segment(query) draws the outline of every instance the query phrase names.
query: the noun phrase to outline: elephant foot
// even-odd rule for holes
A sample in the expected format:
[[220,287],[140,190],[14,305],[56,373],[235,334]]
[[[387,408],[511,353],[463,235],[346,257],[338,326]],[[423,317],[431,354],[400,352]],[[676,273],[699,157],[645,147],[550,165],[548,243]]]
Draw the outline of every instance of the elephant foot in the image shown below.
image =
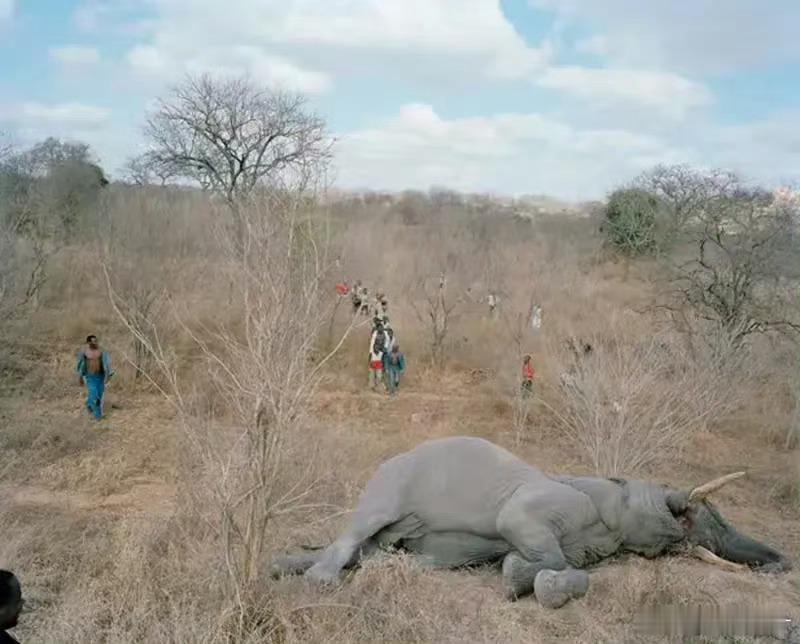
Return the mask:
[[556,609],[564,605],[570,600],[579,598],[584,596],[588,590],[589,580],[588,573],[582,570],[572,569],[557,571],[544,569],[535,576],[534,587],[534,593],[540,604],[548,608]]
[[284,554],[276,556],[269,565],[269,574],[274,580],[285,576],[300,575],[304,573],[316,563],[320,558],[320,552],[307,552],[300,554]]
[[338,585],[341,580],[340,572],[332,570],[318,562],[313,565],[305,572],[304,577],[316,584],[323,586],[327,586]]
[[536,565],[528,561],[516,552],[511,552],[503,559],[502,572],[504,591],[506,599],[514,601],[523,596],[533,592],[536,575],[541,569],[541,565]]

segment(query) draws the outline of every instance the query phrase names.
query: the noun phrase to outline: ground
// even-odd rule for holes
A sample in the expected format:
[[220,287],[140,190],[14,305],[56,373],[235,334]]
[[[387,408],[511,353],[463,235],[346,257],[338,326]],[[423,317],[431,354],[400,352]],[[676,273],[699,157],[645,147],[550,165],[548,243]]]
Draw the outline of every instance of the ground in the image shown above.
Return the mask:
[[[0,504],[4,525],[19,535],[0,547],[0,566],[13,566],[21,577],[30,606],[18,631],[25,641],[63,641],[56,623],[64,619],[65,570],[90,569],[96,578],[114,574],[115,559],[129,556],[115,531],[122,525],[165,523],[175,511],[178,497],[177,462],[170,408],[158,394],[126,381],[109,385],[107,419],[97,424],[87,415],[73,371],[74,347],[59,341],[48,344],[6,344],[0,404],[4,451],[0,460]],[[764,605],[800,619],[800,573],[772,576],[724,571],[692,559],[672,558],[649,561],[627,555],[593,568],[588,596],[557,611],[546,611],[531,597],[512,604],[503,599],[499,575],[494,571],[424,572],[402,557],[380,559],[354,574],[340,590],[323,592],[307,586],[301,578],[274,582],[276,603],[285,617],[282,633],[287,641],[525,641],[612,642],[645,640],[634,629],[635,616],[646,604]],[[478,435],[500,443],[547,472],[589,472],[579,453],[549,426],[545,413],[535,413],[520,445],[514,444],[510,409],[489,385],[471,383],[468,371],[451,371],[440,377],[418,367],[395,400],[367,391],[365,374],[350,373],[327,382],[314,398],[313,440],[329,447],[331,475],[324,499],[343,510],[328,520],[322,512],[316,525],[292,525],[274,535],[273,552],[302,542],[322,545],[335,536],[367,478],[382,460],[423,440],[457,434]],[[796,456],[782,451],[767,429],[744,417],[740,423],[696,433],[683,458],[657,473],[664,480],[689,486],[729,471],[747,469],[748,476],[720,493],[718,503],[724,514],[741,529],[780,548],[800,564],[799,511],[792,486]]]

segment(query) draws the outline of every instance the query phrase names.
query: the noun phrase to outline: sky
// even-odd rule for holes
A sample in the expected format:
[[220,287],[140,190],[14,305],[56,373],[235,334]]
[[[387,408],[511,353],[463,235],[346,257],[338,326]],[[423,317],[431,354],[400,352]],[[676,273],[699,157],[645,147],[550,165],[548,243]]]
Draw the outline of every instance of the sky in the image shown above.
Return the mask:
[[335,137],[335,182],[342,188],[391,190],[441,188],[510,195],[543,194],[567,200],[601,199],[613,188],[659,162],[731,169],[752,180],[772,185],[798,182],[800,173],[800,0],[361,0],[0,0],[0,129],[21,146],[52,136],[89,143],[109,175],[118,176],[125,159],[145,149],[142,128],[148,110],[187,74],[247,75],[258,84],[303,93]]

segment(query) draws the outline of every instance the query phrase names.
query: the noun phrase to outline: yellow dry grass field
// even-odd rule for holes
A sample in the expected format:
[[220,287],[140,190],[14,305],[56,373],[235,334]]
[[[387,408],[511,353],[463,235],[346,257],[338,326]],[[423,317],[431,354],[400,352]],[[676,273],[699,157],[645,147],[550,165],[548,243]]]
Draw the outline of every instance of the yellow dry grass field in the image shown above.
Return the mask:
[[[426,326],[413,312],[414,293],[405,280],[436,245],[430,234],[392,221],[353,221],[345,231],[343,275],[380,284],[390,297],[393,320],[410,369],[397,398],[368,390],[365,357],[369,327],[358,327],[350,333],[310,399],[311,413],[301,436],[317,456],[319,481],[308,500],[314,507],[270,521],[261,576],[246,615],[227,615],[215,526],[195,506],[205,481],[191,459],[173,407],[143,379],[135,380],[122,355],[130,353],[131,339],[111,310],[101,282],[80,245],[63,253],[39,310],[7,326],[0,341],[0,513],[1,517],[0,566],[13,569],[20,577],[28,602],[17,633],[22,642],[188,642],[235,641],[326,642],[659,642],[635,631],[636,614],[648,605],[768,606],[800,620],[800,497],[797,452],[783,450],[781,430],[789,413],[785,394],[767,382],[751,383],[725,417],[693,425],[680,451],[646,465],[640,475],[686,487],[732,471],[747,470],[747,476],[719,492],[718,507],[738,528],[777,547],[795,561],[795,571],[781,576],[726,571],[687,557],[646,560],[626,554],[591,569],[588,595],[556,611],[543,608],[531,596],[512,603],[503,598],[498,570],[426,571],[402,555],[379,557],[355,572],[336,590],[317,589],[300,578],[273,580],[265,573],[270,555],[302,545],[324,545],[337,535],[366,480],[383,460],[426,439],[456,435],[486,437],[550,473],[595,473],[585,451],[562,432],[546,406],[535,405],[520,427],[515,419],[513,393],[519,368],[500,321],[490,321],[482,301],[467,303],[451,330],[443,369],[428,364]],[[551,248],[552,231],[515,241],[514,225],[497,233],[486,271],[500,270],[509,289],[501,304],[525,299],[531,281],[546,314],[540,336],[524,339],[542,381],[558,381],[558,365],[548,360],[548,349],[571,335],[598,337],[626,308],[635,308],[647,292],[646,267],[629,269],[582,251],[579,242]],[[106,420],[96,424],[88,416],[74,370],[76,353],[87,332],[97,332],[120,372],[108,387]],[[165,280],[187,275],[181,304],[198,324],[225,309],[225,283],[212,279],[215,269],[198,259],[163,268]],[[185,380],[204,387],[200,363],[191,361],[191,343],[174,328],[172,338]],[[332,327],[335,338],[345,330],[349,304],[342,306]],[[230,620],[239,620],[237,633],[261,633],[253,638],[225,639]],[[646,339],[648,323],[629,323],[632,335]],[[361,244],[375,235],[394,241],[388,246]],[[469,250],[453,266],[479,261]],[[568,240],[571,227],[555,235]]]

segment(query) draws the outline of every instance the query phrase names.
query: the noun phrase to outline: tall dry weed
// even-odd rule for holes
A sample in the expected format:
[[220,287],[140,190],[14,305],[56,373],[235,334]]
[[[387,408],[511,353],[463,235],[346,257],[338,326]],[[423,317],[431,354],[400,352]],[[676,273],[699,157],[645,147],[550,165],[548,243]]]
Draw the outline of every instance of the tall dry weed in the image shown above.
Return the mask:
[[[656,462],[677,458],[688,444],[692,433],[722,419],[740,402],[739,393],[752,375],[751,362],[743,351],[721,342],[689,352],[678,338],[668,333],[641,335],[631,333],[632,322],[615,321],[602,332],[584,336],[576,350],[550,343],[549,354],[551,364],[557,366],[558,380],[550,382],[544,404],[553,415],[565,436],[582,448],[597,474],[606,476],[637,475]],[[587,353],[583,343],[592,347]]]

